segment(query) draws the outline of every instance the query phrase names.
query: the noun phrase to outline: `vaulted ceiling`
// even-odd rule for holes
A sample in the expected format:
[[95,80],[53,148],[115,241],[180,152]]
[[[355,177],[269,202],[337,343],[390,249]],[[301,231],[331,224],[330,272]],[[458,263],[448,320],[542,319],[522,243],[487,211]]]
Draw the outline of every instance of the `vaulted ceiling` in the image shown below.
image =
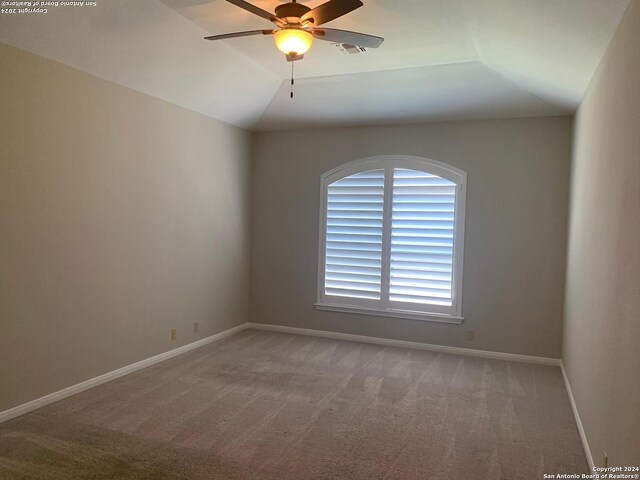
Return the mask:
[[[354,55],[343,54],[331,43],[316,41],[304,60],[296,63],[296,98],[289,99],[290,66],[268,37],[249,37],[209,43],[201,38],[206,35],[272,27],[270,23],[221,0],[99,0],[96,7],[51,9],[47,15],[0,15],[0,41],[55,60],[106,79],[250,130],[267,130],[332,125],[355,125],[573,114],[630,0],[363,0],[365,6],[326,26],[374,34],[386,38],[381,48]],[[268,0],[254,0],[255,4],[271,12],[279,2]],[[300,1],[313,8],[324,0]]]

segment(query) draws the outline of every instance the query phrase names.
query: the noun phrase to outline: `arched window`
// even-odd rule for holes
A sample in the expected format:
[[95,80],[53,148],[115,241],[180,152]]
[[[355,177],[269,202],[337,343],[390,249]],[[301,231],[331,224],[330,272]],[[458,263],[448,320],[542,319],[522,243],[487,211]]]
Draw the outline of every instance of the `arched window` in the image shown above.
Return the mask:
[[443,163],[414,157],[396,156],[370,158],[349,163],[324,174],[321,183],[320,247],[319,258],[318,309],[344,311],[414,319],[429,319],[457,323],[461,322],[464,224],[466,173]]

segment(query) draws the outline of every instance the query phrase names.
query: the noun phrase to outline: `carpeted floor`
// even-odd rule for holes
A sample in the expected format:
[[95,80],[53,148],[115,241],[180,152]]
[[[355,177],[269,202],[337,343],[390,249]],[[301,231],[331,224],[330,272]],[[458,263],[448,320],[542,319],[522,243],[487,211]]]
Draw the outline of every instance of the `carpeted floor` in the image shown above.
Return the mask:
[[260,331],[247,330],[219,342],[130,375],[0,425],[0,479],[113,479],[184,480],[269,479],[277,480],[334,479],[530,480],[543,478],[543,473],[589,473],[559,368],[547,367]]

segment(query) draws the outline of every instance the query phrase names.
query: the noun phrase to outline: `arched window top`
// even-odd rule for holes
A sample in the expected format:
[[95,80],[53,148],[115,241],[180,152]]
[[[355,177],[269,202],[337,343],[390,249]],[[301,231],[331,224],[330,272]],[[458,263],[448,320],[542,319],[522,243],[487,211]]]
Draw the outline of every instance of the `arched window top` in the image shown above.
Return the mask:
[[466,172],[445,163],[421,157],[399,155],[397,156],[383,156],[371,157],[357,160],[344,164],[329,171],[322,175],[322,181],[330,183],[358,172],[362,172],[368,169],[377,169],[384,168],[391,164],[399,168],[413,169],[428,172],[448,180],[456,184],[460,184],[466,181]]
[[430,319],[453,322],[461,321],[462,258],[464,238],[464,203],[466,183],[466,173],[441,162],[416,157],[398,156],[386,156],[357,160],[334,169],[322,176],[321,229],[319,264],[318,305],[320,309],[344,310],[395,317]]

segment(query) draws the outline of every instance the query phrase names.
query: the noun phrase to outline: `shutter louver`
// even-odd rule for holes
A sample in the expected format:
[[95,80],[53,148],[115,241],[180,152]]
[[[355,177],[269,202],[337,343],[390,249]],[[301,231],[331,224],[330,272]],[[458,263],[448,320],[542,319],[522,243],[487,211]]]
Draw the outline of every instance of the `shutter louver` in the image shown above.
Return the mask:
[[452,306],[452,294],[456,184],[438,176],[418,171],[403,169],[394,169],[390,260],[389,301],[447,306]]
[[379,300],[381,295],[382,238],[384,197],[384,169],[356,174],[339,180],[328,186],[325,274],[325,294],[329,295],[365,299]]

